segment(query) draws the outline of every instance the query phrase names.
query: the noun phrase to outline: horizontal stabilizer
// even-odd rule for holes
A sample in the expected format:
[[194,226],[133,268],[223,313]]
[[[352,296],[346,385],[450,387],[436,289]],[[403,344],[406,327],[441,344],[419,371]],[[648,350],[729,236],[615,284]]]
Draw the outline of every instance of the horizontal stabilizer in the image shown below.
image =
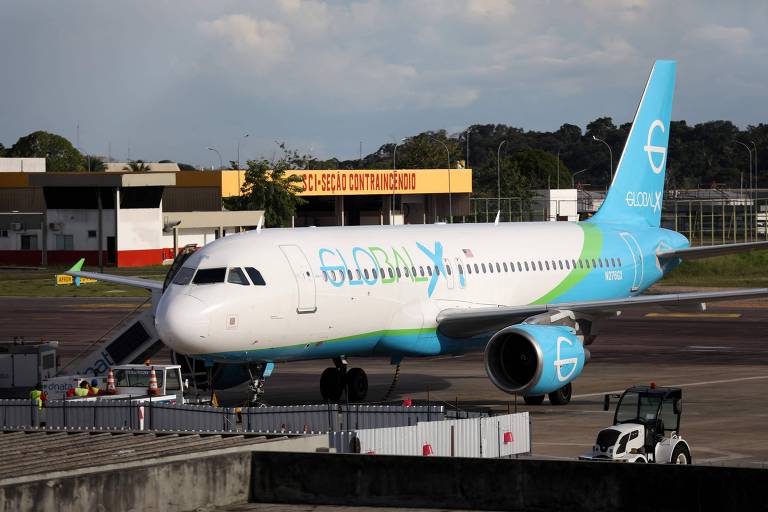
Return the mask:
[[704,246],[690,247],[664,251],[657,253],[657,257],[661,259],[670,259],[678,257],[686,260],[707,258],[712,257],[745,252],[762,249],[768,249],[768,241],[757,242]]

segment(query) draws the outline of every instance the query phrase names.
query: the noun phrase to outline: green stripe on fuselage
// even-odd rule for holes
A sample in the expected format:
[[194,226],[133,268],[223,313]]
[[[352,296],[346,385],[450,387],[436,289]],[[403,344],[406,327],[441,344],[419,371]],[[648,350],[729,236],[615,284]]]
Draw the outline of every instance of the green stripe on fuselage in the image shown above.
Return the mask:
[[[584,232],[584,240],[582,249],[579,260],[598,258],[602,252],[603,238],[602,233],[597,225],[585,222],[580,222],[577,224]],[[585,277],[589,274],[592,269],[586,268],[574,268],[556,287],[541,297],[532,302],[532,304],[546,304],[551,302],[573,288]]]

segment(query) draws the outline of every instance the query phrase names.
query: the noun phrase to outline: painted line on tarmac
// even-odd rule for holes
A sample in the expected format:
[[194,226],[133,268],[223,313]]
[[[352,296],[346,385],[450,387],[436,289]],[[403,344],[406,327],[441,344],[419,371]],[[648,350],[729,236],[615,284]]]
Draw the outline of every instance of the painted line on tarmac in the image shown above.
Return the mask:
[[[696,382],[692,383],[663,385],[659,387],[689,387],[731,383],[748,381],[753,380],[763,380],[768,379],[768,375],[761,376],[756,376],[739,378]],[[571,398],[582,398],[600,396],[608,394],[622,394],[626,389],[621,390],[615,390],[593,393],[575,395]]]
[[[130,309],[139,307],[140,303],[136,304],[137,303],[84,303],[82,304],[64,304],[63,307],[69,309]],[[149,303],[141,305],[141,307],[149,307]]]
[[743,314],[739,313],[666,313],[652,312],[645,314],[645,317],[652,318],[741,318]]

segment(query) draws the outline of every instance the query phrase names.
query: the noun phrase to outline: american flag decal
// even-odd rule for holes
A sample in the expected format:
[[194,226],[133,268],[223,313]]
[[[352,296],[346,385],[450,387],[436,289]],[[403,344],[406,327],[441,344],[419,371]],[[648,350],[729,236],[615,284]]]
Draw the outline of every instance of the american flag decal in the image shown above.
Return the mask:
[[474,256],[471,250],[469,249],[463,249],[463,252],[466,257],[472,257]]

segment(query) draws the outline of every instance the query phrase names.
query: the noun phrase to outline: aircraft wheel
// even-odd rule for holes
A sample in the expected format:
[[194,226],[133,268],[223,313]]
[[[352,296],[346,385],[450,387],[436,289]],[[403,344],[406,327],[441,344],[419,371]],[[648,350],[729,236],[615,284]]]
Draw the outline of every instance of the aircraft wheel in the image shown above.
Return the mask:
[[349,401],[354,402],[363,401],[366,397],[368,389],[368,379],[366,373],[361,368],[351,368],[346,375],[346,382]]
[[527,396],[523,396],[524,402],[528,405],[540,405],[544,402],[545,395],[525,395]]
[[551,404],[554,405],[567,405],[571,401],[572,391],[572,387],[571,383],[569,383],[555,391],[551,392],[548,396]]
[[671,464],[691,464],[691,456],[689,451],[686,446],[682,443],[678,443],[675,447],[672,454],[671,459]]
[[324,370],[321,376],[320,383],[320,388],[323,399],[331,402],[339,400],[343,392],[342,374],[337,368],[331,367]]

